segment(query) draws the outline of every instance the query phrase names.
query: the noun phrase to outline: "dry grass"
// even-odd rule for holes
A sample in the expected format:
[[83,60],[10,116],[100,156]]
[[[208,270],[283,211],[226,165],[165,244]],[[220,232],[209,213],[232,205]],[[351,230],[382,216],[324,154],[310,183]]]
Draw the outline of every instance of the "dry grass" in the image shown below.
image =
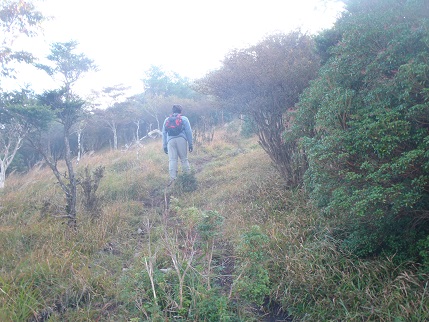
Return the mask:
[[[210,307],[216,310],[209,314],[231,314],[231,321],[257,320],[258,313],[238,293],[234,293],[234,301],[226,302],[234,280],[246,280],[235,271],[235,246],[243,242],[243,234],[256,224],[270,240],[264,249],[267,257],[263,263],[256,263],[260,271],[269,273],[270,299],[302,321],[422,321],[429,318],[428,278],[411,267],[397,267],[388,259],[363,261],[341,252],[330,236],[332,221],[320,216],[308,202],[303,191],[287,190],[268,157],[257,144],[256,138],[243,140],[235,133],[223,127],[216,132],[212,142],[197,146],[189,158],[198,182],[198,190],[188,193],[179,193],[173,189],[165,190],[168,161],[162,150],[160,141],[148,142],[138,149],[100,153],[85,157],[76,168],[79,176],[86,167],[92,170],[99,166],[105,166],[105,175],[97,192],[102,204],[101,214],[86,213],[79,202],[78,231],[69,231],[62,219],[56,216],[63,211],[64,197],[49,169],[38,165],[26,175],[11,175],[7,180],[5,190],[0,193],[0,321],[26,321],[32,317],[50,316],[50,321],[124,321],[163,320],[174,315],[188,314],[189,320],[198,321]],[[204,213],[211,210],[218,212],[224,219],[220,237],[214,242],[205,244],[197,231]],[[220,281],[221,292],[215,295],[207,281]],[[164,191],[172,202],[170,212],[164,212]],[[173,268],[174,275],[162,275],[159,268]],[[152,301],[155,293],[159,299],[156,303]],[[210,252],[204,246],[213,245]]]
[[[143,205],[141,200],[158,185],[162,187],[161,154],[156,152],[156,147],[160,142],[153,142],[137,151],[117,152],[109,152],[84,158],[76,168],[78,176],[86,166],[93,170],[100,165],[106,168],[105,177],[99,193],[103,201],[102,215],[95,217],[84,213],[82,205],[78,205],[79,213],[77,231],[70,231],[60,217],[63,211],[64,197],[49,169],[41,166],[33,168],[27,175],[13,175],[8,178],[6,189],[2,192],[1,213],[0,217],[1,267],[0,321],[20,321],[23,315],[32,316],[48,314],[46,310],[58,312],[81,306],[76,317],[69,319],[76,321],[88,321],[83,317],[92,311],[87,302],[102,302],[117,293],[114,284],[123,269],[130,261],[137,246],[137,232]],[[28,304],[32,309],[24,310]],[[20,293],[21,289],[25,289],[25,294]]]

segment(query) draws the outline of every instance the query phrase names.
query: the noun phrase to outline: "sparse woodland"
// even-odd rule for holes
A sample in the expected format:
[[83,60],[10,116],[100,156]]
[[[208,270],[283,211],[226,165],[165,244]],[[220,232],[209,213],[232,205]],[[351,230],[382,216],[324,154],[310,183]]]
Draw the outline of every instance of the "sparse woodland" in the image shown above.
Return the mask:
[[[44,17],[31,2],[8,1],[0,6],[0,21],[4,36],[0,54],[2,77],[14,76],[13,61],[31,63],[60,80],[56,90],[36,94],[29,88],[10,93],[0,90],[0,321],[429,321],[429,3],[424,0],[346,0],[346,10],[332,28],[311,37],[298,31],[268,36],[256,45],[228,53],[219,69],[194,82],[154,66],[143,76],[145,91],[132,97],[124,97],[125,86],[113,86],[96,95],[103,97],[107,106],[95,106],[93,100],[79,97],[73,87],[84,73],[96,67],[94,62],[79,52],[76,42],[51,44],[50,65],[42,65],[29,53],[13,53],[11,45],[19,34],[31,35]],[[180,175],[174,185],[167,187],[168,161],[157,133],[174,103],[181,103],[193,126],[195,143],[190,159],[192,173]]]

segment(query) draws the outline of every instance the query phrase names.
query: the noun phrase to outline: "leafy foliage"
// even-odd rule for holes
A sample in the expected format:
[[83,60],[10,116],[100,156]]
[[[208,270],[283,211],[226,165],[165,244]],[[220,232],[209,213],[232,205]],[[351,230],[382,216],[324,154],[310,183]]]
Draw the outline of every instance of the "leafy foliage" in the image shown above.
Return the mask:
[[32,1],[3,0],[0,5],[0,63],[1,67],[0,72],[0,76],[10,77],[14,77],[14,68],[9,64],[12,62],[23,62],[28,63],[32,62],[34,58],[31,53],[22,51],[14,51],[12,48],[12,44],[22,35],[29,37],[35,36],[40,29],[40,23],[46,18],[36,8]]
[[51,63],[50,65],[42,64],[35,64],[38,68],[45,71],[51,77],[59,76],[62,83],[67,90],[70,90],[70,88],[75,82],[81,78],[82,74],[98,68],[94,64],[93,60],[89,59],[84,53],[75,53],[79,42],[73,41],[68,42],[58,42],[51,44],[51,53],[46,57]]
[[414,242],[428,233],[429,179],[428,131],[429,117],[428,93],[429,81],[429,63],[427,59],[429,20],[426,1],[398,2],[381,0],[376,1],[349,1],[349,10],[336,25],[336,30],[341,33],[341,39],[328,51],[333,54],[321,70],[320,75],[305,92],[299,104],[294,135],[301,137],[309,164],[305,180],[312,197],[329,214],[341,214],[343,221],[341,236],[345,239],[345,246],[360,255],[378,254],[383,251],[389,254],[399,254],[398,258],[416,257]]
[[27,90],[24,90],[12,93],[3,93],[0,98],[0,188],[4,188],[6,175],[9,168],[12,164],[19,150],[24,143],[25,138],[32,134],[38,129],[46,129],[52,117],[49,109],[44,106],[39,105],[36,100],[33,93]]
[[195,97],[198,95],[191,87],[188,79],[182,77],[176,73],[169,72],[165,72],[161,67],[157,66],[151,66],[151,68],[147,71],[145,76],[142,80],[145,88],[145,95],[148,97],[165,96],[163,97],[174,96],[183,99]]

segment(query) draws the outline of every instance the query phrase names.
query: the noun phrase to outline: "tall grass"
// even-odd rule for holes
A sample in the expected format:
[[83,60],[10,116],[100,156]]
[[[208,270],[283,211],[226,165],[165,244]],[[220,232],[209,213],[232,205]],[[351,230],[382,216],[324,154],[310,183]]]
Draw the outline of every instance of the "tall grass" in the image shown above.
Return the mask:
[[306,198],[305,191],[287,189],[267,156],[258,145],[255,138],[242,139],[232,129],[224,128],[217,131],[212,142],[196,145],[191,158],[193,189],[166,187],[168,161],[158,141],[148,143],[136,150],[106,152],[83,158],[77,168],[78,176],[83,174],[85,168],[94,169],[102,165],[106,168],[97,194],[102,206],[97,216],[85,210],[81,202],[78,206],[78,229],[70,232],[62,217],[64,197],[48,168],[39,165],[25,175],[14,174],[7,179],[6,188],[0,193],[0,321],[7,321],[261,321],[268,319],[292,319],[298,321],[421,321],[429,319],[428,277],[412,264],[398,268],[390,258],[359,259],[339,250],[331,235],[336,219],[321,216]]

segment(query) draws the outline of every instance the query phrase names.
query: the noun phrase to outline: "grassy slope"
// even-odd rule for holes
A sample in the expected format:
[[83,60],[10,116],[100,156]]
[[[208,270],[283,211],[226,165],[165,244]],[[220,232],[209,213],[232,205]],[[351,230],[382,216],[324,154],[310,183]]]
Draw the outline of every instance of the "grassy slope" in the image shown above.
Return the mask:
[[[62,215],[63,195],[48,168],[36,168],[24,176],[14,175],[8,178],[6,188],[1,194],[0,223],[0,321],[25,321],[36,315],[40,321],[49,316],[49,321],[127,321],[179,319],[201,321],[243,321],[262,320],[261,311],[282,307],[298,320],[309,321],[332,320],[420,321],[429,317],[429,301],[425,282],[427,276],[417,276],[413,270],[394,266],[389,260],[361,261],[339,252],[330,238],[329,220],[318,216],[300,191],[288,191],[254,138],[243,140],[223,130],[216,132],[215,141],[198,146],[190,158],[199,185],[195,192],[180,192],[172,188],[166,190],[167,160],[160,147],[160,142],[147,142],[141,148],[120,152],[108,152],[84,158],[77,168],[80,174],[87,167],[92,170],[101,165],[105,167],[105,175],[97,192],[103,206],[99,216],[85,212],[80,204],[79,227],[76,232],[67,231]],[[268,294],[272,301],[262,310],[256,309],[266,300]],[[215,218],[223,219],[222,225],[216,226]],[[169,208],[165,210],[165,200],[169,201]],[[161,273],[160,269],[168,269],[169,273]]]

